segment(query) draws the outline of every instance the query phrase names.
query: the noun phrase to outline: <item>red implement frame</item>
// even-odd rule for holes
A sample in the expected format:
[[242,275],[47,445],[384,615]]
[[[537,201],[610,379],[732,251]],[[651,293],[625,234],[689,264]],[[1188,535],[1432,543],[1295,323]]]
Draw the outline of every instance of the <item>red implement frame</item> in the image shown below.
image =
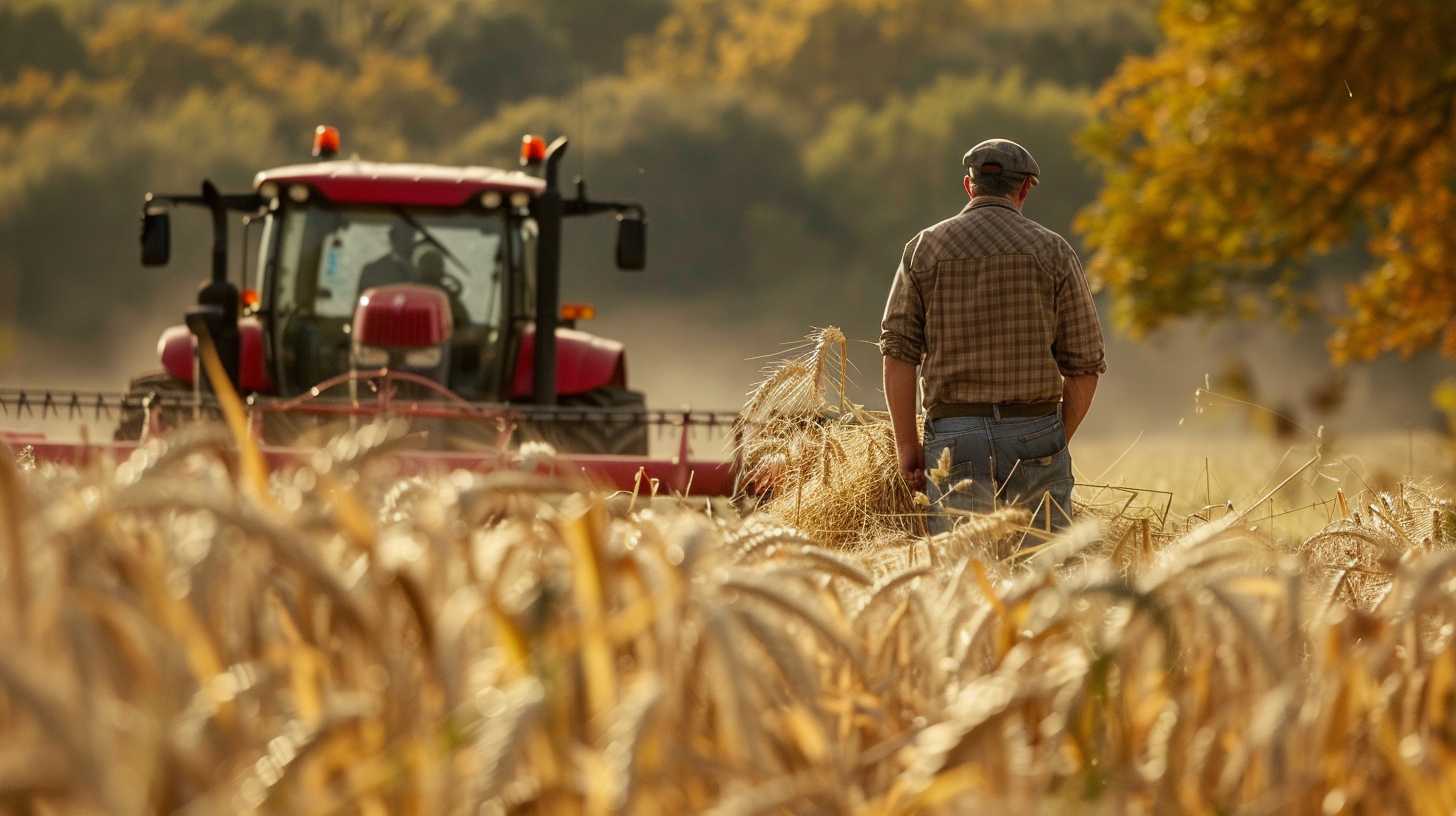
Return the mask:
[[[271,468],[286,468],[307,460],[314,449],[271,444],[262,433],[267,413],[309,415],[363,423],[379,417],[475,422],[494,426],[495,443],[469,452],[413,449],[390,453],[403,473],[446,472],[457,469],[484,471],[523,467],[523,457],[509,446],[514,428],[523,422],[639,422],[678,431],[675,455],[667,459],[625,455],[563,454],[547,458],[529,457],[531,470],[568,477],[583,477],[605,488],[623,490],[656,491],[691,496],[731,496],[734,491],[734,472],[730,462],[692,459],[689,434],[695,429],[729,430],[735,415],[726,412],[658,411],[564,408],[471,403],[428,379],[404,372],[377,370],[343,374],[322,383],[301,396],[289,399],[249,399],[250,428]],[[17,418],[85,419],[87,414],[110,416],[111,409],[139,409],[144,403],[140,396],[69,392],[32,392],[0,388],[0,413]],[[0,440],[17,449],[27,449],[36,461],[80,466],[101,457],[122,461],[142,443],[134,442],[89,443],[53,440],[43,433],[0,430]],[[173,408],[217,414],[212,398],[176,394],[165,397]],[[160,420],[161,412],[148,409],[147,436],[167,432]],[[328,399],[326,393],[348,385],[348,399]],[[401,397],[399,385],[408,385],[427,397]]]

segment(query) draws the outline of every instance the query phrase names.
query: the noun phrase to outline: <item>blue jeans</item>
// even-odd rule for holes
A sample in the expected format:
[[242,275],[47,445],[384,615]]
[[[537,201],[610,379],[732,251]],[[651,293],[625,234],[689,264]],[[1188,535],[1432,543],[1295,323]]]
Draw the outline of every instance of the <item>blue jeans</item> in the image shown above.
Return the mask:
[[[1069,523],[1073,478],[1065,428],[1059,415],[1025,418],[955,417],[927,421],[924,436],[925,466],[928,472],[936,467],[944,450],[951,450],[951,475],[938,486],[927,480],[927,494],[932,503],[932,511],[947,507],[984,513],[1009,505],[1020,505],[1033,512],[1032,527],[1045,529],[1049,513],[1052,530],[1064,529]],[[955,522],[954,515],[932,512],[928,521],[931,533],[949,530]],[[968,478],[972,484],[957,491],[952,487]]]

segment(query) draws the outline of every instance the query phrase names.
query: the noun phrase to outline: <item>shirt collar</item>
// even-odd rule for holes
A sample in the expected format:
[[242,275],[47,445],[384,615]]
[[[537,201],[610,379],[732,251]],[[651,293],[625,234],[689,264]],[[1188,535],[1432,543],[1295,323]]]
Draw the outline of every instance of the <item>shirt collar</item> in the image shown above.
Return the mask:
[[1018,211],[1013,200],[1009,197],[997,196],[975,196],[961,211],[965,213],[977,208],[992,206],[997,206],[1007,208],[1014,211]]

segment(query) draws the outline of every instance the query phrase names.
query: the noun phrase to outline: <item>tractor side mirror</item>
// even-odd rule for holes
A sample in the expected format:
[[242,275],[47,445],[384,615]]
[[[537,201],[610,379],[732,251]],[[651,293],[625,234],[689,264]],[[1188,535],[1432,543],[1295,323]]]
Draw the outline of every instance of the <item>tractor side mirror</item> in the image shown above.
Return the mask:
[[167,265],[170,257],[170,213],[165,209],[148,205],[144,211],[141,230],[141,262],[143,266],[153,267]]
[[616,263],[619,269],[635,271],[644,269],[646,265],[646,220],[639,216],[622,216],[618,215],[618,231],[616,249]]

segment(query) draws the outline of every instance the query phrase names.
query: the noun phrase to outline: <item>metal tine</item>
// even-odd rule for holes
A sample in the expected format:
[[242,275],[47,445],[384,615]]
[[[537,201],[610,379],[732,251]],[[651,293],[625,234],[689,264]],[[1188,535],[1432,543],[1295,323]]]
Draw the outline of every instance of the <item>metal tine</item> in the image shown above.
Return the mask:
[[[113,416],[116,412],[143,407],[148,400],[156,407],[190,409],[197,405],[211,417],[220,417],[220,409],[214,397],[204,394],[199,401],[192,393],[153,392],[149,393],[88,391],[58,392],[48,390],[37,392],[16,388],[0,388],[0,415],[33,418],[38,415],[42,418],[65,416],[72,419],[90,414],[96,419]],[[565,422],[641,423],[664,428],[680,429],[687,425],[714,429],[733,426],[738,420],[736,413],[713,411],[568,407],[501,406],[503,413],[527,420]]]

